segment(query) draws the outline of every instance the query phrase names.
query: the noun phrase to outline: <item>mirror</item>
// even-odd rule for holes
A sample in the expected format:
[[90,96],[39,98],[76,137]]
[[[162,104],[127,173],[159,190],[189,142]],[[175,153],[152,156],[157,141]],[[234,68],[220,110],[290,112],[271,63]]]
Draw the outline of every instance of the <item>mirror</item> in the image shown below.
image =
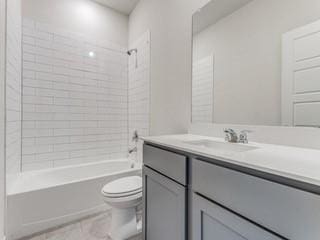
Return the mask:
[[192,123],[209,123],[284,126],[299,126],[320,127],[320,4],[319,0],[216,0],[210,2],[193,15],[193,40]]

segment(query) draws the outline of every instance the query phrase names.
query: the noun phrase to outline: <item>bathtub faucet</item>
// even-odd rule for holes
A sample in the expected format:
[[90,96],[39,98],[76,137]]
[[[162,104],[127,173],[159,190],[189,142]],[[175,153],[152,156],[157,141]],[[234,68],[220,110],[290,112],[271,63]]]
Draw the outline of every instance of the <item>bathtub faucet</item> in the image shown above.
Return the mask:
[[137,147],[133,147],[135,148],[129,148],[128,153],[131,154],[134,152],[137,152]]

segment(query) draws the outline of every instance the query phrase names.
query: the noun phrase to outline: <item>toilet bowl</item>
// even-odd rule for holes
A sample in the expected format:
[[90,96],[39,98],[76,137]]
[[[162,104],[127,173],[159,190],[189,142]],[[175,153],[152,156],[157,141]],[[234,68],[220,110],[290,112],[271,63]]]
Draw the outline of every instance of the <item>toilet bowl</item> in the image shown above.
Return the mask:
[[105,185],[101,191],[105,202],[112,207],[112,216],[111,229],[109,235],[113,240],[124,240],[134,236],[142,229],[138,229],[138,226],[136,214],[136,208],[142,201],[142,178],[137,176],[133,176],[131,177],[127,177],[116,180]]

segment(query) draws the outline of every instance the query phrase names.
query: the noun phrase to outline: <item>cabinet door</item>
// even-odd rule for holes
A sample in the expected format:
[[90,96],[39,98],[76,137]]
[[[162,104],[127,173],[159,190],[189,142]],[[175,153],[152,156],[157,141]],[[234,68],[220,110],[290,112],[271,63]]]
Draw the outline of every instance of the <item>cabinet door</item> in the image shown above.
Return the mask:
[[201,197],[196,194],[193,194],[192,203],[193,212],[192,215],[192,239],[195,240],[279,240],[282,239],[260,228],[254,224],[223,208]]
[[146,167],[143,168],[144,191],[144,213],[143,230],[144,240],[185,240],[186,234],[186,230],[185,226],[186,220],[186,189],[181,185],[161,175]]

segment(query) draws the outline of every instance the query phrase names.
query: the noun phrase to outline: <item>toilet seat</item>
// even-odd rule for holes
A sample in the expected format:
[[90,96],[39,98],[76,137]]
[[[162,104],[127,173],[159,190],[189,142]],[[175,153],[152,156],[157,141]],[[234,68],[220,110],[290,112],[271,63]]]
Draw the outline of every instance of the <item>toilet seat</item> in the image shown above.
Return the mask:
[[136,195],[140,195],[142,192],[142,181],[141,177],[137,176],[130,176],[132,177],[127,177],[116,180],[109,183],[104,186],[101,192],[105,197],[110,198],[124,198]]

